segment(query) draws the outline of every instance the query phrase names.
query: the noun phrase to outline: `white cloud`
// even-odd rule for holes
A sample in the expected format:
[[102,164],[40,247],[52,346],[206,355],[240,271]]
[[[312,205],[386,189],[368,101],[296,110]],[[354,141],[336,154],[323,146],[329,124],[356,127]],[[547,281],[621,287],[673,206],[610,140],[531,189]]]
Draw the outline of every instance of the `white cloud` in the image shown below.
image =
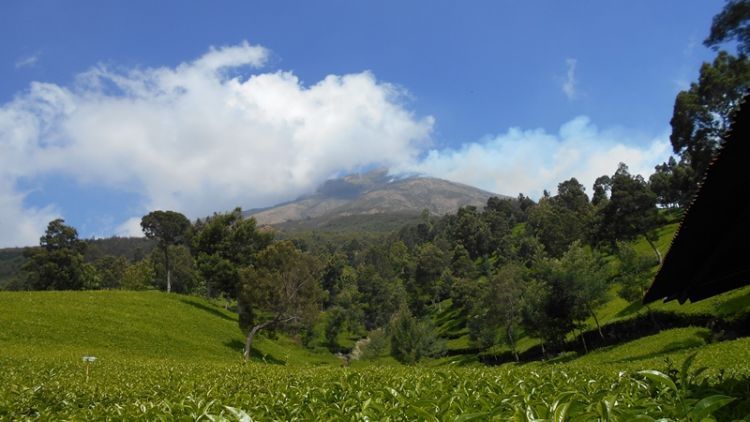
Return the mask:
[[36,53],[32,55],[19,58],[15,63],[15,68],[18,69],[26,67],[33,67],[38,63],[39,59],[39,55],[40,54]]
[[118,226],[115,230],[115,235],[123,237],[143,237],[144,235],[141,225],[140,226],[141,218],[139,217],[132,217],[127,220]]
[[586,187],[589,194],[594,181],[598,176],[613,174],[619,162],[626,162],[632,174],[642,174],[646,177],[653,172],[653,166],[664,161],[670,152],[667,134],[653,139],[637,139],[618,130],[600,130],[590,122],[588,118],[581,116],[562,125],[558,133],[548,133],[541,129],[531,130],[512,128],[503,134],[487,138],[479,142],[467,144],[458,149],[432,150],[420,161],[399,168],[398,171],[415,172],[473,185],[495,193],[514,195],[520,192],[538,199],[545,188],[554,194],[558,183],[575,176]]
[[577,91],[575,75],[577,60],[575,59],[570,58],[566,59],[567,73],[566,78],[562,86],[562,90],[568,99],[573,99],[577,96]]
[[[505,133],[454,149],[425,151],[434,125],[432,117],[418,118],[403,105],[406,93],[366,72],[343,75],[331,75],[312,85],[304,85],[292,72],[257,72],[271,54],[265,48],[244,43],[236,46],[213,48],[197,59],[177,66],[116,71],[99,65],[78,76],[75,84],[69,87],[37,82],[10,102],[0,106],[0,246],[36,244],[48,221],[61,215],[53,203],[34,210],[24,205],[24,192],[18,192],[18,180],[61,175],[85,186],[102,186],[119,191],[140,193],[143,204],[123,204],[135,213],[115,229],[118,235],[141,235],[140,216],[153,209],[174,209],[194,218],[239,206],[254,207],[268,206],[311,192],[330,176],[370,165],[390,166],[395,171],[413,171],[473,185],[499,193],[514,195],[520,191],[538,198],[544,188],[554,191],[558,182],[575,176],[589,188],[597,176],[613,173],[620,161],[626,162],[634,173],[647,174],[669,154],[667,135],[645,140],[616,130],[600,130],[583,116],[563,124],[558,133],[512,128]],[[575,59],[568,60],[570,92],[575,95]]]
[[15,191],[7,179],[0,179],[0,246],[5,247],[24,246],[32,244],[37,244],[49,221],[60,217],[60,213],[52,205],[40,209],[23,207],[24,195]]
[[[52,212],[24,209],[21,196],[13,188],[19,178],[59,174],[73,177],[77,182],[143,193],[143,210],[176,209],[193,218],[241,205],[251,207],[271,205],[311,191],[332,174],[370,164],[393,165],[413,159],[429,139],[433,124],[432,117],[417,118],[402,105],[403,92],[391,85],[379,81],[369,72],[338,76],[331,75],[313,85],[305,87],[292,72],[253,73],[248,77],[229,76],[228,70],[262,66],[270,53],[264,48],[243,43],[237,46],[214,48],[196,60],[171,68],[149,68],[120,72],[99,65],[79,76],[74,87],[34,82],[27,93],[0,107],[0,181],[9,199],[0,212],[0,220],[11,218],[46,219]],[[12,224],[0,231],[0,247],[23,242],[36,243],[41,231],[31,235]],[[121,234],[136,234],[138,229],[130,219],[118,228]]]

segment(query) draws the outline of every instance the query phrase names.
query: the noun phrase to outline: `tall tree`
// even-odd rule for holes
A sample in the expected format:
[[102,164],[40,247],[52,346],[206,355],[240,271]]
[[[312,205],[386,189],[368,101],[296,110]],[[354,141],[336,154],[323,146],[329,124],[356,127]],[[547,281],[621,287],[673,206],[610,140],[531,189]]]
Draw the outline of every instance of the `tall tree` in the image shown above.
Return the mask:
[[65,225],[63,219],[55,219],[49,223],[44,235],[40,239],[40,247],[26,250],[24,254],[28,259],[21,269],[27,274],[28,284],[32,290],[77,290],[93,287],[87,278],[94,271],[93,267],[87,270],[83,255],[87,245],[78,238],[78,234],[75,228]]
[[601,256],[594,251],[578,242],[574,242],[569,249],[563,256],[560,261],[562,276],[568,278],[568,284],[579,306],[584,311],[576,313],[581,317],[589,315],[594,319],[600,338],[604,338],[595,309],[609,300],[608,291],[609,286],[607,269]]
[[402,363],[413,364],[425,357],[438,355],[444,350],[444,343],[437,338],[435,334],[435,328],[429,319],[425,319],[419,320],[412,315],[406,306],[402,306],[399,311],[395,313],[389,325],[388,329],[391,339],[391,355]]
[[143,217],[141,221],[141,226],[143,231],[147,238],[158,240],[158,246],[163,253],[165,262],[166,282],[167,292],[171,292],[171,269],[169,251],[169,247],[183,242],[187,233],[191,226],[190,222],[183,214],[173,211],[153,211]]
[[543,197],[537,206],[532,209],[529,214],[529,225],[532,231],[542,243],[551,256],[560,257],[568,248],[572,242],[586,237],[592,214],[592,207],[586,194],[585,189],[574,177],[569,180],[562,182],[558,185],[558,194],[553,197]]
[[292,329],[304,326],[317,316],[323,294],[318,282],[321,265],[315,257],[307,253],[302,253],[289,241],[282,241],[273,244],[259,253],[256,267],[245,267],[240,270],[241,281],[238,298],[239,325],[246,335],[244,354],[245,360],[249,359],[254,337],[261,329]]
[[618,271],[616,279],[620,284],[619,296],[630,302],[639,301],[643,298],[653,278],[651,273],[652,263],[646,256],[641,256],[630,244],[621,244],[618,249]]
[[516,344],[516,336],[514,330],[521,321],[521,307],[523,287],[523,274],[525,269],[519,264],[511,263],[500,268],[483,286],[481,296],[474,307],[474,315],[471,316],[469,325],[471,337],[477,340],[480,346],[487,347],[495,345],[498,328],[502,330],[504,342],[509,346],[516,360],[519,360]]
[[658,238],[657,231],[663,221],[656,206],[656,196],[648,187],[646,183],[640,175],[633,176],[629,172],[628,168],[625,164],[621,163],[611,179],[611,196],[608,202],[597,210],[597,216],[594,240],[599,243],[606,243],[615,248],[618,241],[630,241],[643,236],[653,250],[658,263],[661,263],[661,254],[654,242]]
[[611,181],[610,176],[604,175],[597,178],[594,183],[593,188],[593,193],[591,202],[594,207],[604,206],[608,200],[608,196],[607,196],[611,189]]
[[723,136],[730,126],[732,114],[750,85],[750,62],[746,56],[735,57],[721,50],[712,63],[704,63],[701,67],[698,83],[691,83],[690,88],[679,93],[676,97],[671,121],[672,131],[670,139],[674,152],[682,155],[692,168],[698,179],[703,175],[718,147]]
[[258,231],[254,218],[243,218],[241,207],[236,209],[229,213],[217,213],[201,222],[197,223],[192,238],[192,252],[196,259],[198,269],[206,282],[208,295],[212,297],[222,294],[228,300],[236,297],[239,280],[238,268],[253,265],[256,253],[269,245],[273,237],[272,233],[266,233]]
[[676,161],[674,157],[670,157],[668,161],[656,166],[655,171],[649,178],[649,188],[656,194],[658,203],[663,206],[668,207],[680,206],[685,207],[689,204],[694,188],[694,172],[692,168],[686,164],[684,160]]
[[481,218],[475,206],[460,207],[455,215],[448,216],[449,224],[448,235],[453,242],[460,244],[467,250],[471,258],[475,259],[486,254],[488,251],[490,236],[490,231],[485,221]]

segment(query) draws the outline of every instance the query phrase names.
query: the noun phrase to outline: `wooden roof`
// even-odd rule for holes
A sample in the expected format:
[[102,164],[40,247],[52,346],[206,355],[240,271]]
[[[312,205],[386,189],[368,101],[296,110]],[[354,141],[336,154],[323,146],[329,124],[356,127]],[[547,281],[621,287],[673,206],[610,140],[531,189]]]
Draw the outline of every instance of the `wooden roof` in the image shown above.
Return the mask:
[[663,264],[642,302],[647,303],[662,299],[667,301],[676,299],[683,303],[687,300],[694,302],[750,283],[750,140],[747,135],[750,131],[750,102],[747,95],[735,116],[730,132],[725,138],[720,151],[709,167],[696,196],[687,211]]

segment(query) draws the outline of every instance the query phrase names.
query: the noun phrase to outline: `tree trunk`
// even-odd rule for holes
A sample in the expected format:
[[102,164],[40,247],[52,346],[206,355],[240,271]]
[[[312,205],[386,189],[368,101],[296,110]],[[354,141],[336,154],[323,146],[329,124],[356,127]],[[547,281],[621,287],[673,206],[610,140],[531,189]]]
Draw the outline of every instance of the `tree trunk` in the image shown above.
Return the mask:
[[583,330],[579,330],[580,337],[583,344],[585,354],[588,354],[588,350],[587,343],[586,343]]
[[587,303],[586,302],[586,306],[588,310],[594,319],[597,327],[598,332],[602,340],[606,339],[605,338],[602,331],[600,324],[596,315],[591,306]]
[[660,252],[653,242],[646,236],[644,236],[656,255],[657,260],[657,264],[660,265],[662,264],[662,256]]
[[253,339],[256,333],[262,328],[260,325],[256,325],[249,331],[246,339],[245,346],[243,353],[244,361],[248,361],[250,357],[251,350]]
[[171,268],[169,259],[168,246],[164,248],[165,260],[165,265],[167,280],[166,278],[167,284],[167,293],[171,293]]
[[507,334],[509,339],[510,345],[512,352],[514,355],[516,362],[519,362],[519,356],[517,352],[512,330],[512,325],[507,326]]
[[272,321],[267,321],[263,323],[253,326],[251,330],[248,332],[243,353],[244,360],[247,361],[249,360],[251,351],[252,344],[254,337],[257,333],[257,332],[271,324],[277,320],[270,320]]
[[541,348],[543,355],[543,360],[546,360],[546,352],[543,340],[541,343]]

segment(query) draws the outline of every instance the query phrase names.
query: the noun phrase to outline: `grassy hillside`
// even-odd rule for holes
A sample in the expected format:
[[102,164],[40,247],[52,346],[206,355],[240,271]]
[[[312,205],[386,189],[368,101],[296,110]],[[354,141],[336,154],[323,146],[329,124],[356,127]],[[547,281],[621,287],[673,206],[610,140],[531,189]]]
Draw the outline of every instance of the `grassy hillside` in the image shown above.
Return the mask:
[[[744,418],[750,411],[747,395],[750,372],[750,338],[714,343],[709,330],[702,328],[678,328],[582,355],[562,354],[551,361],[490,367],[461,364],[460,356],[447,357],[433,363],[440,366],[409,367],[396,364],[392,359],[359,362],[352,368],[342,368],[331,354],[310,352],[286,338],[258,340],[260,354],[252,365],[240,365],[239,352],[243,342],[233,314],[199,298],[155,292],[98,291],[94,292],[0,292],[0,396],[0,420],[49,419],[87,420],[110,419],[139,420],[188,419],[240,420],[246,415],[257,420],[475,420],[551,419],[563,411],[576,420],[633,420],[638,415],[649,415],[641,420],[699,418],[712,413],[718,421]],[[689,376],[683,377],[682,363],[695,352],[696,356]],[[100,358],[90,366],[81,361],[81,356],[91,354]],[[451,312],[445,311],[444,330],[450,331]],[[700,366],[709,368],[699,375],[693,375]],[[644,368],[664,372],[643,374]],[[726,406],[705,409],[707,403]]]
[[[96,291],[74,292],[52,291],[48,292],[0,292],[0,355],[76,358],[86,355],[92,355],[105,359],[135,358],[216,361],[235,361],[240,359],[243,338],[237,324],[236,315],[199,298],[158,292]],[[339,363],[335,358],[326,353],[317,354],[311,353],[287,338],[281,336],[275,340],[260,339],[255,346],[260,351],[256,359],[279,363]]]

